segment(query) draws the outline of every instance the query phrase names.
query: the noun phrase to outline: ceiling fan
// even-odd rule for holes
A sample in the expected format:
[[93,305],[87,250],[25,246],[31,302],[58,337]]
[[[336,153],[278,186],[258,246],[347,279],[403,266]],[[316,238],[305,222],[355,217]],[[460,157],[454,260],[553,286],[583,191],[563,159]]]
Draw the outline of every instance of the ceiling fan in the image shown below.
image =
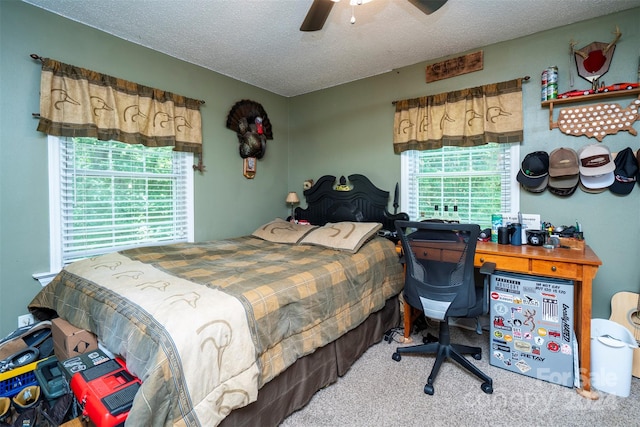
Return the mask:
[[[314,0],[300,28],[300,31],[316,31],[321,30],[334,4],[341,0]],[[412,4],[422,11],[424,13],[428,15],[436,11],[444,5],[448,0],[407,0]],[[359,4],[357,0],[355,4]]]

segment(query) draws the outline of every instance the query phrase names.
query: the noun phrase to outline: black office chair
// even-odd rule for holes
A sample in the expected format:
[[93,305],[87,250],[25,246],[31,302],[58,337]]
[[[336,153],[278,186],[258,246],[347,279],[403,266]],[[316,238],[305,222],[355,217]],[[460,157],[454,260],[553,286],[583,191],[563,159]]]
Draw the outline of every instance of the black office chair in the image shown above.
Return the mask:
[[[404,261],[406,266],[404,297],[409,305],[423,312],[425,316],[439,321],[439,334],[437,342],[429,342],[425,337],[424,344],[406,347],[398,347],[392,358],[397,361],[401,361],[401,353],[417,353],[436,354],[436,359],[423,391],[427,394],[434,395],[433,384],[443,362],[448,358],[453,359],[483,381],[481,388],[487,395],[493,392],[492,379],[471,363],[464,355],[470,354],[478,361],[482,356],[482,348],[450,343],[449,317],[461,317],[476,318],[488,312],[488,280],[484,280],[483,286],[477,287],[475,282],[474,259],[476,245],[480,229],[479,225],[450,223],[396,221],[395,225],[402,244]],[[487,263],[479,269],[487,278],[495,268],[495,263]]]

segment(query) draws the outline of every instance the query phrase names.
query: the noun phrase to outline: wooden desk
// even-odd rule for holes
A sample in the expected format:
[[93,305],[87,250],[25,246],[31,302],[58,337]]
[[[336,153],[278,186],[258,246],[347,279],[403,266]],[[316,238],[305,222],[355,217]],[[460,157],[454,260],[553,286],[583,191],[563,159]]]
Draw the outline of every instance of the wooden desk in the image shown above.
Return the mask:
[[[479,267],[485,262],[496,262],[496,270],[524,274],[573,280],[575,284],[574,289],[574,308],[575,330],[579,348],[580,378],[582,387],[577,390],[579,394],[592,399],[598,399],[597,393],[591,390],[590,378],[592,297],[592,282],[602,262],[588,245],[584,251],[569,249],[546,249],[542,247],[526,245],[520,246],[504,245],[488,242],[477,242],[474,266]],[[414,309],[405,302],[404,319],[405,339],[409,338],[412,321],[415,316]]]

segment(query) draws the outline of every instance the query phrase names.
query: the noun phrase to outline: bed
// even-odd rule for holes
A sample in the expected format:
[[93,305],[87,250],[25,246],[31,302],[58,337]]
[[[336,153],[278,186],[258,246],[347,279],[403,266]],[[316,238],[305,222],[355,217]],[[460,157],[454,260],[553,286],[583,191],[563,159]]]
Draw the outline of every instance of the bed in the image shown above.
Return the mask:
[[96,257],[71,264],[35,296],[28,309],[40,319],[58,315],[78,327],[94,332],[108,350],[126,360],[127,369],[143,381],[127,420],[127,425],[180,426],[264,426],[277,425],[289,414],[305,405],[316,391],[336,381],[373,344],[381,339],[385,331],[400,324],[400,306],[397,297],[403,286],[402,270],[394,247],[393,224],[396,219],[407,219],[406,213],[391,214],[387,209],[389,193],[376,187],[364,175],[350,175],[349,179],[324,176],[304,193],[308,206],[294,210],[296,219],[311,225],[299,225],[278,218],[257,228],[251,235],[214,241],[139,248]]

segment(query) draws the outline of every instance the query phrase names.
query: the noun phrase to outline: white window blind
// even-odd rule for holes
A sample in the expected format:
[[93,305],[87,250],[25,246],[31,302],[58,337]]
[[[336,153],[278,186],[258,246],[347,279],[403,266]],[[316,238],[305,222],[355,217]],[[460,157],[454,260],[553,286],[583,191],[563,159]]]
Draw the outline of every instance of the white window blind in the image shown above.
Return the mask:
[[172,147],[148,147],[111,141],[106,142],[90,138],[61,138],[49,137],[56,139],[59,150],[59,239],[52,238],[52,247],[58,239],[62,265],[94,255],[146,245],[184,242],[193,239],[192,154],[172,151]]
[[516,177],[519,165],[519,144],[490,143],[485,145],[473,147],[445,147],[436,150],[414,151],[406,151],[402,153],[402,209],[414,220],[433,218],[456,220],[466,223],[476,223],[484,227],[490,227],[491,214],[501,212],[517,212],[519,204],[519,189]]

